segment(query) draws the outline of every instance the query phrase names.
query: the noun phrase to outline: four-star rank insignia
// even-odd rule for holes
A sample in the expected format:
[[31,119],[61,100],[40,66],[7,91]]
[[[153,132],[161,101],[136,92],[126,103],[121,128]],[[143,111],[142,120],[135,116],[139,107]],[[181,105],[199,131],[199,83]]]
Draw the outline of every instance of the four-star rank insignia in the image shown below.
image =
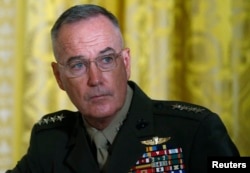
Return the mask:
[[58,122],[60,122],[65,118],[63,114],[59,114],[61,115],[56,115],[48,117],[43,118],[40,120],[39,120],[37,124],[41,125],[46,124]]
[[190,106],[178,104],[174,104],[173,106],[172,104],[172,109],[176,109],[183,110],[190,112],[199,113],[205,110],[206,109],[194,106]]

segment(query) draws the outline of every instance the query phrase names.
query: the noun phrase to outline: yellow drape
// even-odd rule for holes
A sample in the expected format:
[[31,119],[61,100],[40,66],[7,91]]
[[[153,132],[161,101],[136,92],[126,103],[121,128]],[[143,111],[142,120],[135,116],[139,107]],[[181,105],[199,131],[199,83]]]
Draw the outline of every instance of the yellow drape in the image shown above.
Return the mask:
[[240,150],[242,155],[250,155],[250,141],[249,137],[250,129],[249,123],[250,101],[250,84],[249,80],[250,66],[250,0],[220,0],[216,1],[196,0],[76,0],[41,0],[37,1],[31,0],[18,0],[14,1],[0,0],[0,7],[0,173],[16,164],[16,163],[26,151],[32,126],[42,115],[60,109],[75,109],[64,92],[59,89],[52,74],[50,63],[53,59],[50,43],[50,28],[58,16],[67,8],[72,5],[82,3],[94,3],[108,8],[119,18],[127,47],[131,47],[132,63],[132,75],[131,79],[137,82],[150,97],[157,99],[181,100],[203,105],[218,113],[224,122],[232,138]]

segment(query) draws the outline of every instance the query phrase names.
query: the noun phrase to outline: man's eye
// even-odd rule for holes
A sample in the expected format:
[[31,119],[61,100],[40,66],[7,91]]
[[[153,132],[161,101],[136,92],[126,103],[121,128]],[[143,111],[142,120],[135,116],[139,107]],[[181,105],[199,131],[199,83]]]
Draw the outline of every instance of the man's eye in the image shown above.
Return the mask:
[[82,62],[75,62],[70,64],[69,65],[70,69],[77,69],[75,70],[85,68],[85,64]]
[[113,55],[106,55],[108,56],[104,56],[99,59],[99,62],[103,64],[108,64],[113,63],[114,58]]

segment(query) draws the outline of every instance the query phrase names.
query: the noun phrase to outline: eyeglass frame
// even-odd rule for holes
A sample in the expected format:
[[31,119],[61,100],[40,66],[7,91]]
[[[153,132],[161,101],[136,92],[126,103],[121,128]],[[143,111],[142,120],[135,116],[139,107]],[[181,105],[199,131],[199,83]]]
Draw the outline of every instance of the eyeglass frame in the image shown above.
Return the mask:
[[[70,71],[70,63],[63,64],[58,61],[56,63],[65,69],[65,71],[64,71],[67,77],[72,78],[76,78],[82,76],[82,75],[87,73],[89,69],[92,62],[94,62],[97,68],[102,72],[107,72],[112,70],[117,66],[117,62],[116,59],[120,57],[121,57],[122,53],[125,49],[126,48],[122,48],[117,54],[116,52],[105,55],[100,55],[93,59],[95,60],[85,59],[77,59],[78,62],[80,62],[85,66],[85,70],[77,75],[72,75],[72,73]],[[112,55],[114,61],[112,62],[114,63],[112,67],[108,69],[104,69],[100,67],[100,64],[98,64],[98,60],[101,60],[106,57],[110,56]],[[79,57],[81,57],[80,55]]]

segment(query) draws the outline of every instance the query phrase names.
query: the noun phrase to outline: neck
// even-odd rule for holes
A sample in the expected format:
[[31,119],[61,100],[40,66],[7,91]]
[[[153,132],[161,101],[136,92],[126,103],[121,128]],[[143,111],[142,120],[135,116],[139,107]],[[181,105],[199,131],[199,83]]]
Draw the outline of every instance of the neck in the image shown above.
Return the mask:
[[115,116],[109,116],[111,117],[99,118],[93,118],[85,117],[85,119],[90,126],[93,127],[98,130],[102,130],[106,128],[110,124],[114,117]]

